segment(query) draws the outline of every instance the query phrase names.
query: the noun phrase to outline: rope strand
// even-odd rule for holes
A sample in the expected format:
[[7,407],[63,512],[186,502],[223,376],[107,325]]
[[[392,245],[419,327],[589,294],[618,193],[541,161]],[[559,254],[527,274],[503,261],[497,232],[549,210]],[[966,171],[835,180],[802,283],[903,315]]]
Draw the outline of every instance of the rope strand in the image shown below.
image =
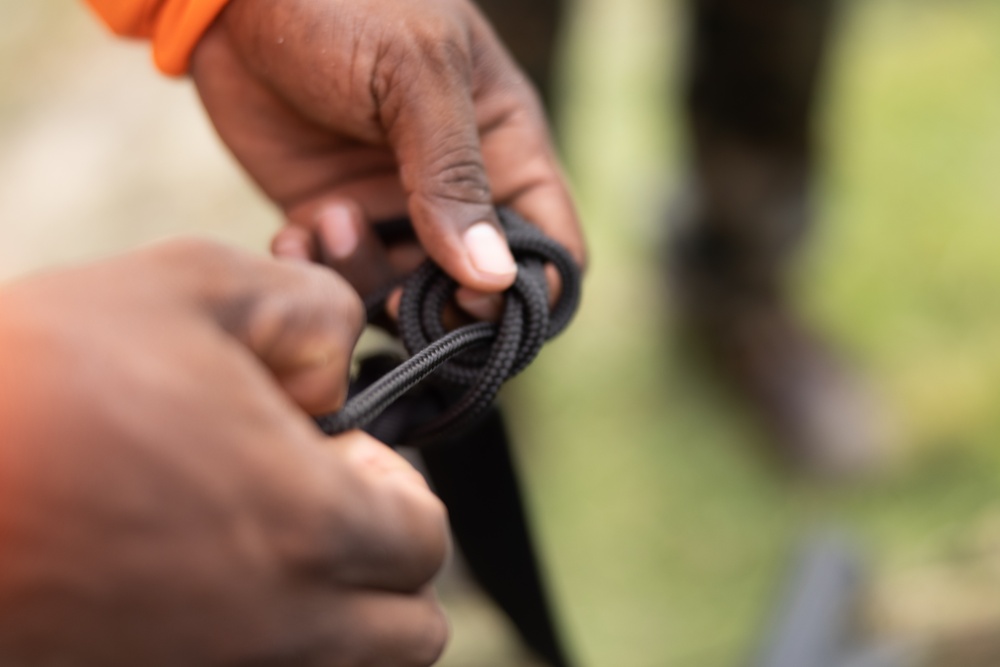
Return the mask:
[[[317,418],[317,425],[330,436],[359,427],[376,433],[394,433],[398,444],[420,444],[442,438],[470,426],[488,410],[503,383],[525,369],[537,355],[545,342],[566,328],[579,306],[581,271],[567,250],[509,209],[499,207],[498,214],[519,269],[514,285],[506,291],[503,313],[498,324],[479,322],[447,332],[441,318],[459,285],[428,259],[403,285],[398,324],[400,337],[411,357],[363,388],[355,386],[341,411]],[[427,381],[465,389],[458,399],[429,418],[425,417],[426,403],[401,423],[402,404],[412,389]],[[547,262],[556,268],[562,279],[562,292],[550,313],[544,267]],[[369,321],[383,311],[388,290],[381,290],[376,301],[368,304]],[[394,411],[379,424],[380,417],[395,403]],[[388,429],[390,419],[394,428]]]

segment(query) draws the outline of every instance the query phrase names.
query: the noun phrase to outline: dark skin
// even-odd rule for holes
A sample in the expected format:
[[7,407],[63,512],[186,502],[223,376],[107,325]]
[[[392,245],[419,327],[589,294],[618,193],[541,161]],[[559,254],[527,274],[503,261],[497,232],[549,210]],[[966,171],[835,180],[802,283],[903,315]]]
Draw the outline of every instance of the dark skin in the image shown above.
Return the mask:
[[386,252],[368,231],[371,222],[410,215],[423,250],[461,284],[458,302],[470,312],[485,318],[498,312],[498,293],[512,284],[515,271],[492,206],[509,205],[568,248],[582,265],[585,261],[585,247],[577,218],[537,96],[478,10],[465,0],[291,0],[233,0],[201,42],[192,59],[192,74],[206,108],[223,140],[260,187],[281,208],[290,224],[273,241],[276,255],[327,260],[363,293],[412,268],[419,252]]
[[0,291],[0,663],[14,665],[184,666],[253,665],[423,666],[435,662],[447,637],[447,624],[429,586],[449,549],[445,512],[420,475],[393,451],[358,432],[328,440],[311,424],[307,413],[336,409],[344,399],[351,350],[362,327],[362,310],[354,291],[334,273],[302,262],[268,260],[201,241],[173,241],[90,266],[30,278]]
[[[323,439],[307,417],[342,405],[351,351],[363,322],[356,290],[365,293],[401,275],[428,254],[461,284],[458,303],[475,317],[492,317],[516,272],[492,206],[509,204],[585,261],[580,227],[536,96],[475,7],[463,0],[232,0],[193,53],[192,75],[220,137],[289,221],[272,243],[279,258],[326,261],[344,276],[297,261],[271,262],[202,242],[173,242],[86,267],[25,280],[0,291],[0,580],[0,664],[70,664],[120,666],[326,665],[342,667],[418,667],[435,662],[447,637],[446,622],[428,587],[448,550],[445,512],[420,476],[393,452],[359,433]],[[373,222],[403,215],[412,218],[420,247],[383,249],[369,229]]]

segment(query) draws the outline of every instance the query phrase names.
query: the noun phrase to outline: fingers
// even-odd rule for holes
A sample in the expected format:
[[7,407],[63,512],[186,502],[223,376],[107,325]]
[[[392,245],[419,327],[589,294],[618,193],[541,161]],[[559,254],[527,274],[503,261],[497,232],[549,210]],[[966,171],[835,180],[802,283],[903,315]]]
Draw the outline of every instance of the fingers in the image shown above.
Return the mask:
[[524,74],[520,73],[488,23],[481,22],[480,40],[494,56],[496,64],[480,77],[489,82],[482,94],[477,95],[477,111],[482,121],[481,149],[496,202],[513,209],[567,249],[582,268],[586,267],[586,246],[581,226],[568,183],[553,145],[547,119],[539,97]]
[[537,97],[525,83],[518,81],[511,91],[502,91],[492,100],[484,100],[481,105],[496,106],[505,121],[491,126],[482,136],[482,150],[497,201],[516,210],[519,214],[566,248],[582,268],[586,267],[587,251],[579,217],[575,208],[568,184],[553,147],[544,115]]
[[396,152],[413,222],[427,253],[467,290],[460,298],[466,310],[479,317],[496,315],[496,301],[485,296],[510,286],[516,270],[496,224],[493,207],[497,203],[510,206],[566,247],[581,266],[586,264],[586,249],[576,210],[550,139],[547,123],[539,100],[488,28],[472,19],[477,58],[463,61],[463,40],[438,34],[436,47],[423,49],[423,59],[439,66],[424,67],[413,85],[394,84],[381,108],[390,143]]
[[347,473],[336,491],[335,516],[329,521],[337,526],[329,533],[340,536],[331,547],[334,556],[325,558],[325,562],[340,584],[400,592],[414,592],[425,586],[438,572],[450,549],[446,512],[440,500],[431,492],[423,478],[408,462],[383,444],[360,432],[352,432],[330,440],[326,450],[335,468]]
[[437,29],[426,34],[416,29],[405,44],[384,58],[376,75],[376,96],[380,98],[380,116],[389,141],[396,154],[413,224],[423,247],[442,268],[462,285],[485,292],[501,291],[513,283],[517,270],[493,209],[493,197],[481,150],[476,109],[473,100],[473,76],[468,35],[458,27],[452,30],[439,28],[442,23],[434,23]]
[[294,401],[311,414],[320,414],[341,408],[348,388],[351,355],[366,321],[360,302],[351,289],[332,272],[304,264],[299,264],[280,271],[275,267],[273,281],[258,293],[239,329],[235,332],[273,372],[279,382]]
[[[352,635],[362,640],[372,654],[365,660],[361,660],[356,664],[390,667],[426,667],[435,663],[443,652],[448,640],[448,623],[441,608],[429,592],[416,597],[404,597],[370,594],[360,598],[353,606],[349,625]],[[343,664],[338,660],[332,664]]]
[[582,270],[587,268],[587,248],[580,221],[566,182],[554,159],[543,167],[539,167],[540,174],[532,187],[523,188],[515,197],[505,203],[515,210],[523,217],[537,226],[547,235],[564,246]]
[[152,250],[173,275],[171,282],[186,281],[195,299],[225,331],[238,340],[267,366],[292,399],[308,412],[315,414],[335,410],[341,406],[346,395],[351,354],[364,325],[363,309],[357,296],[341,278],[329,270],[303,262],[277,262],[210,242],[195,240],[181,240],[166,243]]
[[[482,136],[483,152],[495,195],[500,203],[511,208],[566,248],[582,269],[586,267],[587,251],[580,223],[565,179],[552,148],[544,118],[536,99],[529,91],[523,90],[511,100],[502,100],[496,104],[513,104],[521,112],[508,114],[506,122],[494,126]],[[457,290],[456,299],[461,308],[478,319],[496,321],[502,310],[502,300],[490,293],[464,287]],[[561,279],[553,266],[546,268],[550,305],[554,304],[561,292]]]
[[[289,224],[275,235],[271,247],[276,257],[318,261],[339,273],[363,297],[397,282],[400,278],[409,275],[427,256],[416,243],[394,243],[387,247],[373,231],[374,219],[361,203],[339,191],[322,196],[288,212]],[[400,217],[405,208],[393,215],[383,215],[380,219]]]
[[436,662],[444,651],[449,635],[448,621],[435,596],[428,590],[413,596],[401,596],[392,594],[367,592],[358,595],[345,607],[334,604],[335,613],[326,620],[328,629],[340,638],[347,637],[347,642],[342,639],[331,646],[329,662],[317,661],[322,665],[364,665],[372,667],[428,667]]
[[274,236],[271,243],[271,252],[276,258],[309,261],[317,261],[318,255],[314,235],[306,228],[294,225],[287,225]]
[[256,295],[239,327],[234,331],[271,370],[290,397],[309,413],[318,414],[339,409],[346,397],[349,375],[351,354],[364,326],[364,316],[360,301],[350,288],[332,272],[304,264],[271,267],[274,274]]

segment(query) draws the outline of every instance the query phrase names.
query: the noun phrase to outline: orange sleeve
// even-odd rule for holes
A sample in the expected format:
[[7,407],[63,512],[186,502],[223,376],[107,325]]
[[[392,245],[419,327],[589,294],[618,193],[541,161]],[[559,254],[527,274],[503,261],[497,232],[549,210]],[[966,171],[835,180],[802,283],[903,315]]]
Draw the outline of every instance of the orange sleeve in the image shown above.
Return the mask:
[[145,38],[152,40],[154,60],[159,70],[170,75],[181,75],[187,71],[191,54],[202,36],[229,0],[85,0],[115,34],[132,37]]

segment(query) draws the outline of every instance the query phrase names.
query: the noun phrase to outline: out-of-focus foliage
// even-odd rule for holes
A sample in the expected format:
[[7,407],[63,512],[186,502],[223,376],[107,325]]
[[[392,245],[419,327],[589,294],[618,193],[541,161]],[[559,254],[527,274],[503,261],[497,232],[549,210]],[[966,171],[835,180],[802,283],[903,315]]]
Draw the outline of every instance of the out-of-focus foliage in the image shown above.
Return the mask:
[[622,3],[582,2],[570,49],[564,140],[591,235],[595,258],[585,310],[576,328],[542,360],[515,403],[531,418],[522,427],[523,458],[572,633],[593,665],[737,665],[749,654],[782,576],[790,545],[814,522],[842,522],[862,535],[873,560],[872,624],[886,635],[948,636],[983,625],[1000,629],[996,601],[1000,578],[1000,229],[1000,9],[992,2],[844,2],[818,125],[824,150],[813,244],[803,258],[799,295],[806,312],[841,340],[881,393],[897,423],[899,446],[889,478],[850,491],[814,488],[774,473],[757,455],[765,444],[729,397],[700,375],[671,333],[656,249],[662,233],[663,203],[682,185],[683,149],[676,83],[683,50],[680,5],[636,0]]

